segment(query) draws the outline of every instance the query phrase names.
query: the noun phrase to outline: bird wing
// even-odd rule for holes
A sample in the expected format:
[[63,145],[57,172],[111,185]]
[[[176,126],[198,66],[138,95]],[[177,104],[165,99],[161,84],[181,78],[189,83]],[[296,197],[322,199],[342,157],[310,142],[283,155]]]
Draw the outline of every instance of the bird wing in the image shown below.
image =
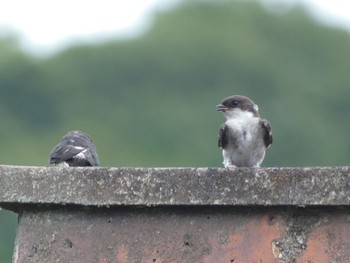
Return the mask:
[[228,131],[229,133],[229,128],[226,124],[222,124],[219,130],[218,141],[218,147],[222,148],[223,149],[227,147],[229,140]]
[[99,166],[99,160],[95,146],[89,137],[88,138],[80,136],[76,136],[74,139],[74,141],[73,145],[78,146],[84,147],[84,149],[82,153],[84,155],[84,159],[92,166]]
[[64,143],[60,143],[54,147],[50,154],[50,164],[55,163],[63,162],[74,157],[76,155],[85,150],[86,150],[86,148],[78,146],[76,146]]
[[84,151],[84,155],[86,159],[90,164],[92,166],[99,166],[99,159],[97,154],[96,149],[93,144],[89,146],[88,150]]
[[262,129],[263,129],[264,133],[263,137],[266,148],[270,146],[271,145],[273,141],[272,136],[272,129],[270,123],[265,119],[261,119],[260,121]]

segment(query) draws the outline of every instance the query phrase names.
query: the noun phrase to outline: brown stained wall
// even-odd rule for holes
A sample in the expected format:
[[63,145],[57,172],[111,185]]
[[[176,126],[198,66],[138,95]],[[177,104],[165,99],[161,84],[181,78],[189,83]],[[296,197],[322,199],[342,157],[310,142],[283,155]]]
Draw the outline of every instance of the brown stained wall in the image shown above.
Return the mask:
[[216,262],[220,263],[243,262],[261,263],[282,262],[315,262],[350,262],[350,225],[348,208],[252,208],[239,208],[203,207],[123,208],[92,208],[88,209],[72,208],[59,208],[26,212],[21,215],[17,234],[15,263],[54,262],[103,262],[107,263],[146,262]]

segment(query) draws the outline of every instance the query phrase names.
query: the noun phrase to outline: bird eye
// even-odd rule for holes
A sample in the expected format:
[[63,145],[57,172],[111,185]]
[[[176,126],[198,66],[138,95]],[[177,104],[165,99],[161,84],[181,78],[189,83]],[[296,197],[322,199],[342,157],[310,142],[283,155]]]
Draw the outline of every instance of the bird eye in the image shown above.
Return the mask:
[[231,100],[231,106],[234,107],[238,105],[239,104],[237,100],[233,100],[232,102]]

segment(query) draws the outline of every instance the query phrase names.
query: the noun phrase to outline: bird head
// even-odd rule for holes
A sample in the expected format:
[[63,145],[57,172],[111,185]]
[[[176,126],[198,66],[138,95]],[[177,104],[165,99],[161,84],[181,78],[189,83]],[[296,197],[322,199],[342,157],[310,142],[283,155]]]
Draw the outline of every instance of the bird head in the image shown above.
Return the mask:
[[227,119],[234,118],[241,115],[242,114],[247,114],[252,116],[253,117],[257,117],[259,116],[258,111],[258,107],[252,100],[247,97],[239,95],[233,95],[222,100],[220,104],[216,106],[216,109],[224,114],[224,115]]

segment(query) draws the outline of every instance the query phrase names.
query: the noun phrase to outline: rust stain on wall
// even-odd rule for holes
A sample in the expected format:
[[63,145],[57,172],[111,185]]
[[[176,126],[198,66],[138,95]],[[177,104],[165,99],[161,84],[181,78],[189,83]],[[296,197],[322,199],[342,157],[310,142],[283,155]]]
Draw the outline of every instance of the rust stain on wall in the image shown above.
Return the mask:
[[103,257],[101,257],[98,262],[99,263],[107,263],[107,259]]
[[314,231],[309,235],[307,243],[308,247],[304,254],[299,258],[300,262],[334,262],[336,263],[349,262],[350,256],[350,227],[349,216],[342,216],[331,219],[323,225],[320,226],[314,229]]
[[128,250],[127,248],[122,246],[123,247],[117,247],[116,252],[116,258],[118,263],[128,263]]
[[213,247],[211,254],[204,258],[203,262],[211,263],[212,262],[225,262],[229,263],[236,262],[275,262],[275,259],[271,249],[272,241],[281,236],[284,230],[283,222],[278,218],[273,215],[267,214],[266,215],[254,217],[243,223],[245,224],[242,230],[234,233],[229,233],[226,237],[224,233],[220,236],[216,236],[216,239],[211,239]]
[[105,263],[134,263],[138,262],[155,263],[288,263],[317,263],[321,262],[344,263],[350,258],[350,208],[330,208],[252,207],[248,208],[206,207],[123,208],[82,210],[78,208],[71,208],[46,210],[23,213],[20,219],[16,241],[18,252],[16,263],[92,262]]

